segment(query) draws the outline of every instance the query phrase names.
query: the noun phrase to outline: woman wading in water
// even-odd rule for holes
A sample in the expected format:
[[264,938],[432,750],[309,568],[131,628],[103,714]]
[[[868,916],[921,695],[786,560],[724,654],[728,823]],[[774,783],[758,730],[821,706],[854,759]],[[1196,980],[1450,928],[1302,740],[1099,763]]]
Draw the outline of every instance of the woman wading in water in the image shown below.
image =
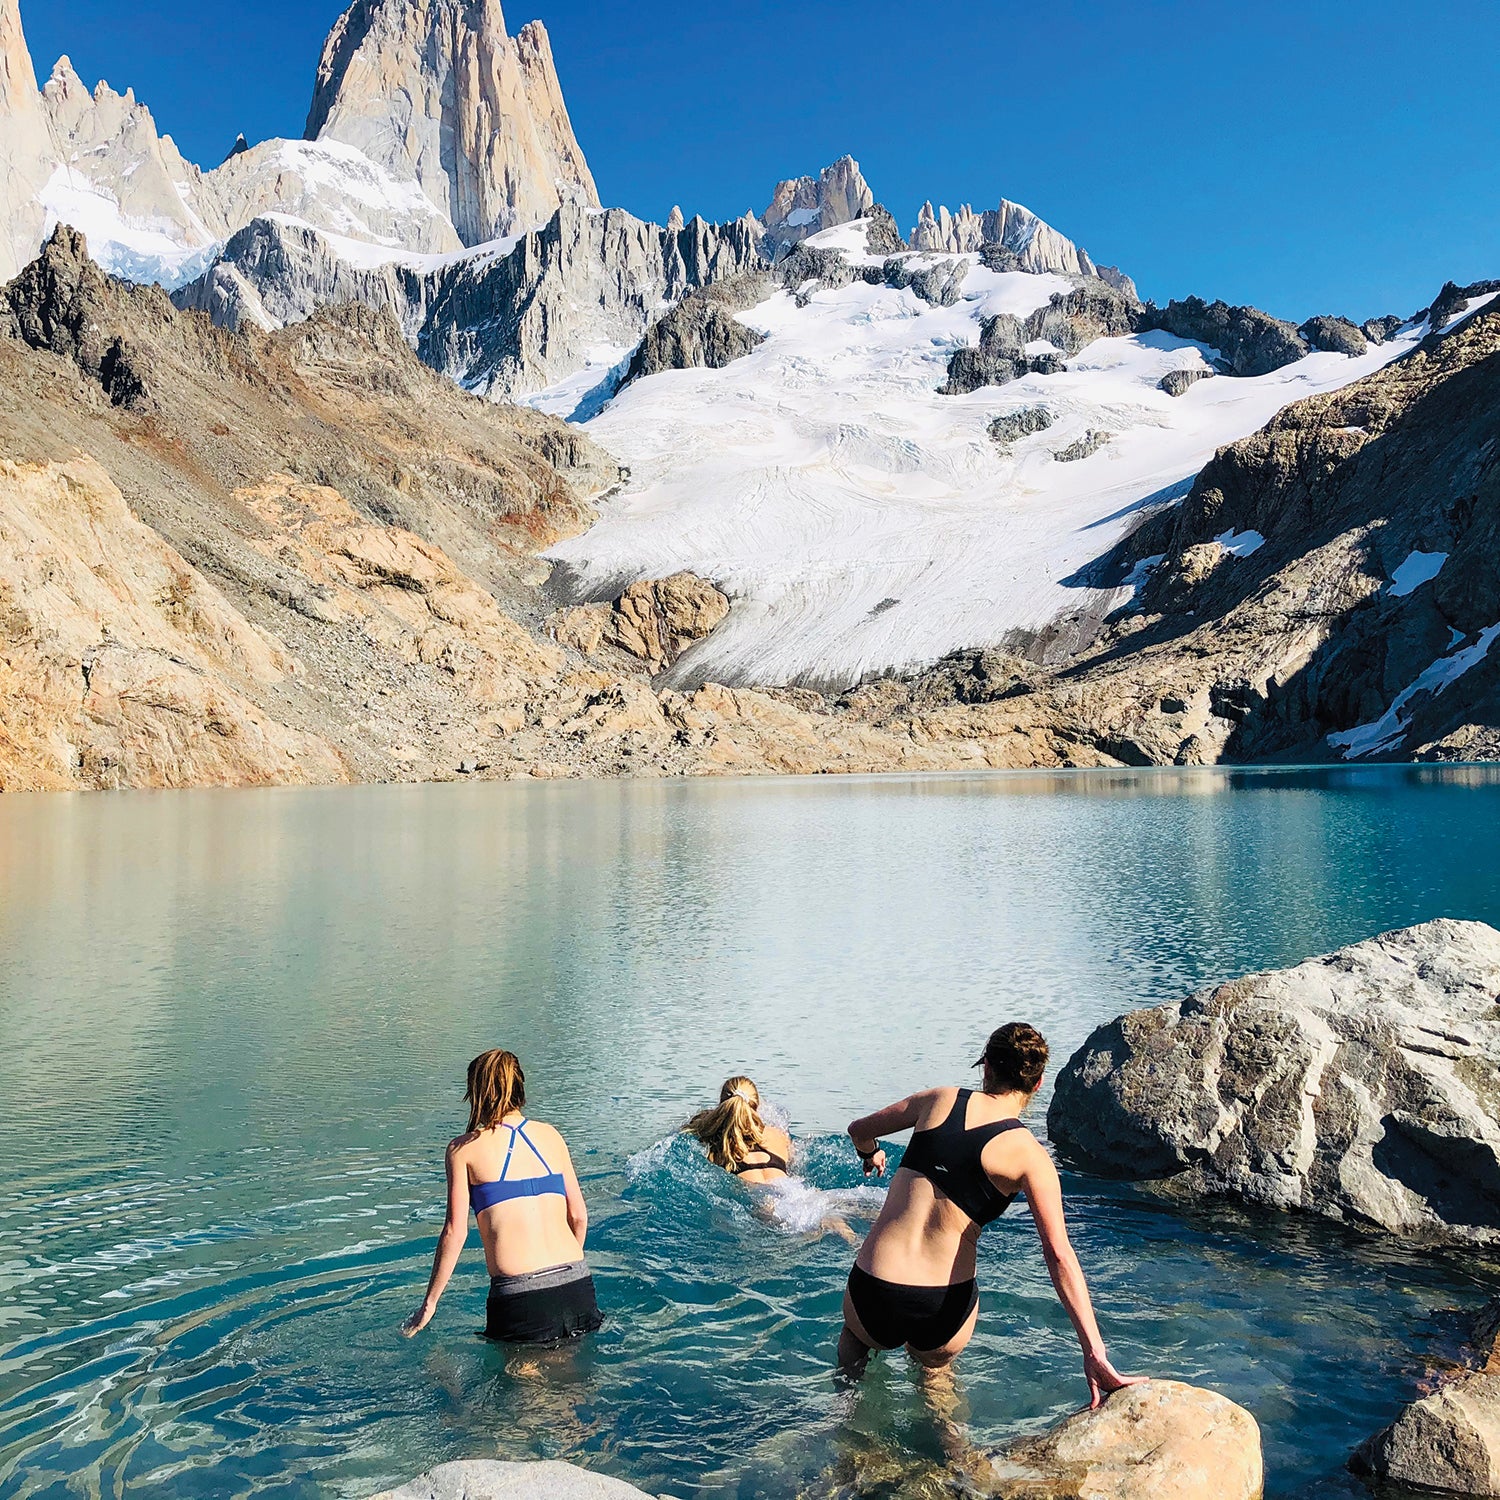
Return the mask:
[[[704,1144],[711,1162],[753,1187],[778,1187],[791,1179],[792,1143],[788,1132],[765,1122],[760,1113],[760,1094],[754,1082],[744,1075],[735,1075],[723,1083],[718,1106],[698,1112],[684,1128]],[[841,1216],[830,1213],[823,1216],[817,1230],[822,1233],[837,1233],[852,1245],[857,1241],[854,1232]],[[763,1217],[774,1220],[775,1214],[770,1205],[764,1205]]]
[[584,1260],[587,1211],[566,1144],[555,1128],[524,1116],[525,1078],[514,1054],[494,1048],[469,1063],[465,1098],[470,1107],[468,1131],[447,1146],[447,1217],[440,1235],[428,1288],[421,1306],[402,1328],[411,1337],[431,1320],[465,1243],[471,1204],[477,1221],[491,1278],[485,1333],[488,1338],[521,1343],[547,1343],[593,1331],[601,1325],[592,1278]]
[[979,1064],[984,1071],[982,1092],[946,1087],[921,1092],[853,1122],[847,1130],[868,1174],[884,1175],[886,1162],[877,1137],[911,1128],[914,1132],[880,1215],[861,1248],[848,1280],[839,1353],[840,1367],[857,1377],[873,1352],[903,1346],[927,1370],[942,1370],[968,1345],[977,1321],[976,1247],[980,1229],[1000,1216],[1018,1194],[1026,1194],[1053,1284],[1078,1336],[1093,1407],[1106,1395],[1142,1378],[1121,1376],[1109,1363],[1081,1268],[1066,1233],[1059,1177],[1052,1159],[1018,1118],[1040,1086],[1049,1053],[1043,1037],[1031,1026],[1013,1022],[992,1033]]

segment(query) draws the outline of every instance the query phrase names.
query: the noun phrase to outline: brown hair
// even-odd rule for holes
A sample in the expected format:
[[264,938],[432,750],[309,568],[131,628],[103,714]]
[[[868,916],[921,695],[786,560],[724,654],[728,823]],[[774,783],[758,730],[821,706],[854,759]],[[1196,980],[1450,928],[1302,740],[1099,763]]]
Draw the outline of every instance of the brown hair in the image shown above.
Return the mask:
[[726,1080],[721,1089],[719,1105],[696,1114],[683,1129],[695,1135],[707,1148],[709,1158],[714,1164],[730,1170],[743,1163],[750,1153],[762,1149],[765,1126],[759,1112],[760,1097],[755,1084],[747,1076],[737,1075]]
[[519,1061],[513,1053],[500,1049],[491,1049],[474,1058],[468,1066],[466,1090],[464,1096],[470,1107],[468,1128],[469,1132],[494,1127],[507,1113],[525,1106],[525,1077]]
[[1048,1044],[1035,1028],[1023,1022],[1012,1022],[998,1028],[990,1036],[976,1065],[985,1068],[988,1081],[1002,1089],[1029,1093],[1034,1091],[1040,1082],[1049,1058]]

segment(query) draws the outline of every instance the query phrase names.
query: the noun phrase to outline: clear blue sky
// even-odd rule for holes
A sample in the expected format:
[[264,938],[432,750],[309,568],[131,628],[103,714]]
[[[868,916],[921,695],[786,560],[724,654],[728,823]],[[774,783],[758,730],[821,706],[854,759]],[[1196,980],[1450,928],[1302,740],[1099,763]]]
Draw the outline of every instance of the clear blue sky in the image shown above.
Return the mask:
[[[1500,28],[1495,0],[1365,0],[1140,0],[1090,4],[1080,0],[948,0],[937,3],[618,0],[512,0],[506,15],[511,31],[538,14],[549,27],[570,112],[605,202],[660,221],[674,203],[716,219],[764,207],[777,178],[814,171],[847,150],[860,161],[875,193],[908,229],[923,199],[992,207],[1002,195],[1028,205],[1103,261],[1120,264],[1157,300],[1190,292],[1254,303],[1282,315],[1408,313],[1428,302],[1443,280],[1500,276]],[[85,79],[133,87],[189,157],[213,165],[242,129],[250,139],[302,133],[321,39],[343,5],[335,0],[21,0],[39,75],[65,50]]]

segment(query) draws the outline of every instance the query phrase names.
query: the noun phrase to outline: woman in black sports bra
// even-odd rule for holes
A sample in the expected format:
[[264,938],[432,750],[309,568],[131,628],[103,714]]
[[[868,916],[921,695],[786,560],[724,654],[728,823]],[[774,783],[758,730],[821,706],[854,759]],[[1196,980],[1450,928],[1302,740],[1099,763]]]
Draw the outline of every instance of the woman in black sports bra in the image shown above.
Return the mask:
[[976,1245],[981,1228],[1000,1216],[1018,1194],[1026,1194],[1055,1289],[1078,1334],[1093,1407],[1111,1391],[1138,1381],[1115,1372],[1106,1355],[1083,1274],[1067,1236],[1058,1173],[1049,1155],[1018,1118],[1039,1087],[1048,1058],[1047,1043],[1032,1026],[1013,1022],[992,1033],[979,1064],[984,1070],[983,1091],[943,1088],[920,1092],[850,1124],[848,1132],[868,1174],[883,1175],[886,1164],[879,1135],[915,1129],[880,1216],[860,1249],[846,1289],[838,1362],[848,1373],[860,1374],[872,1352],[903,1346],[928,1369],[944,1368],[967,1345],[977,1320]]

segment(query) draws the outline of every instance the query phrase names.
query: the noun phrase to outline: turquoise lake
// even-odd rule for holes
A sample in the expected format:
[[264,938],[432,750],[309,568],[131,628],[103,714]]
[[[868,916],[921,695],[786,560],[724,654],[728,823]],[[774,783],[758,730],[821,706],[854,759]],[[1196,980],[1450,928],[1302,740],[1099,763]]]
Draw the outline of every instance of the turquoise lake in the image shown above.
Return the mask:
[[[941,1449],[912,1370],[888,1355],[856,1393],[829,1376],[848,1247],[804,1234],[794,1211],[773,1222],[672,1132],[731,1072],[748,1071],[791,1124],[813,1186],[842,1194],[862,1181],[840,1132],[849,1118],[920,1086],[961,1081],[991,1027],[1017,1017],[1043,1028],[1060,1063],[1101,1019],[1439,914],[1500,922],[1500,770],[1367,768],[419,787],[0,798],[0,1496],[362,1496],[456,1456],[562,1456],[678,1498],[925,1494]],[[1342,1464],[1457,1344],[1464,1315],[1500,1288],[1500,1264],[1470,1255],[1421,1254],[1335,1225],[1208,1204],[1183,1213],[1134,1188],[1066,1174],[1070,1224],[1117,1365],[1214,1386],[1253,1411],[1265,1434],[1268,1498],[1362,1495]],[[522,1355],[477,1340],[486,1281],[476,1235],[430,1330],[409,1343],[396,1330],[420,1298],[442,1209],[442,1147],[463,1126],[462,1081],[469,1056],[499,1044],[522,1055],[534,1112],[568,1135],[592,1211],[589,1252],[608,1326],[568,1351]],[[1077,1349],[1021,1205],[982,1239],[980,1330],[958,1367],[971,1437],[993,1443],[1052,1420],[1086,1400]]]

